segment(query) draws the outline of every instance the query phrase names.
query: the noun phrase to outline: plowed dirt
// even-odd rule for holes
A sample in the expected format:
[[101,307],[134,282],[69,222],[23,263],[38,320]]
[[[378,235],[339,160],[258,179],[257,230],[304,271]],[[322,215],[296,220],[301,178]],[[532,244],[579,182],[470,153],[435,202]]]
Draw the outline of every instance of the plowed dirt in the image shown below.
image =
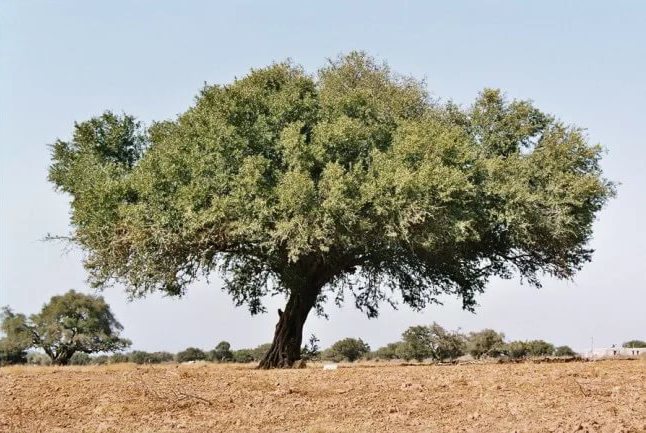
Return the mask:
[[120,365],[77,367],[10,367],[0,369],[0,431],[7,432],[298,432],[602,432],[646,432],[646,360],[536,364],[474,364],[442,366],[357,365],[326,372],[318,365],[299,370],[261,371],[251,367],[209,364],[144,366]]

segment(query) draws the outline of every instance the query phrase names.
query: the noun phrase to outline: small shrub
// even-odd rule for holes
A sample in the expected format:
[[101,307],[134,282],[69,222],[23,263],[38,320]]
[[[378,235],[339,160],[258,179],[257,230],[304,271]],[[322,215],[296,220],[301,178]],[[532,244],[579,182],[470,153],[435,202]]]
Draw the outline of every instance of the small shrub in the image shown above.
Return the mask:
[[308,343],[304,345],[301,351],[301,358],[306,361],[315,360],[320,357],[320,349],[318,345],[319,340],[316,336],[312,334],[310,338]]
[[70,357],[69,364],[72,365],[89,365],[91,362],[91,358],[89,354],[82,352],[76,352]]
[[44,366],[51,365],[51,359],[46,354],[38,352],[28,352],[26,359],[27,363],[31,365],[37,365]]
[[110,364],[122,363],[126,363],[129,362],[129,356],[123,353],[116,353],[112,355],[111,354],[109,361]]
[[95,365],[105,365],[109,363],[110,359],[111,358],[107,355],[99,355],[91,358],[91,363]]

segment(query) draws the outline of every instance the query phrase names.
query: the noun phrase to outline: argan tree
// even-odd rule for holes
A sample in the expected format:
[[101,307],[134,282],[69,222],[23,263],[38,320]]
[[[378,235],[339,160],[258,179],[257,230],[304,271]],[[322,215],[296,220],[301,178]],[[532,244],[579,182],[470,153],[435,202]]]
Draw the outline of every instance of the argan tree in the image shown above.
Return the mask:
[[416,326],[412,326],[402,333],[402,339],[403,343],[399,348],[398,354],[404,359],[407,360],[414,359],[420,362],[433,356],[433,336],[430,327],[418,325]]
[[31,315],[28,319],[24,314],[16,314],[6,307],[2,315],[2,327],[6,334],[5,341],[23,342],[24,347],[37,347],[43,349],[54,365],[67,365],[74,354],[79,352],[86,354],[120,350],[130,345],[130,341],[119,337],[119,333],[122,327],[114,317],[108,305],[102,297],[83,294],[72,290],[63,295],[52,297],[39,313]]
[[464,108],[431,100],[423,82],[396,74],[364,54],[355,52],[331,61],[312,76],[290,62],[273,64],[227,84],[205,86],[189,109],[175,119],[153,123],[146,128],[129,115],[105,114],[75,125],[72,139],[54,142],[49,177],[58,190],[71,195],[71,239],[86,252],[85,264],[94,287],[122,284],[133,298],[158,290],[168,295],[182,295],[194,280],[218,271],[236,305],[247,304],[252,314],[264,311],[262,300],[267,294],[283,294],[287,301],[276,326],[272,345],[260,365],[265,368],[290,366],[300,357],[303,325],[312,308],[320,313],[329,295],[340,303],[348,293],[356,306],[374,318],[381,303],[401,301],[418,310],[448,294],[461,297],[464,308],[471,310],[491,277],[511,278],[515,273],[537,287],[542,274],[569,279],[591,258],[590,241],[594,217],[614,191],[611,183],[603,179],[600,167],[601,147],[589,144],[583,131],[542,112],[526,101],[507,101],[498,90],[484,90],[472,106]]
[[624,342],[622,345],[623,348],[641,348],[646,347],[646,342],[642,340],[629,340],[631,341]]
[[484,356],[497,357],[505,351],[505,345],[504,341],[505,337],[503,333],[499,333],[491,329],[486,329],[476,332],[471,332],[468,337],[467,346],[467,352],[474,358],[478,359]]
[[331,347],[324,351],[323,358],[339,362],[345,360],[353,362],[367,355],[370,351],[369,345],[359,338],[345,338],[334,343]]
[[217,345],[213,351],[209,352],[208,358],[212,361],[221,362],[225,362],[233,360],[233,354],[230,349],[231,347],[230,343],[226,341],[220,341]]

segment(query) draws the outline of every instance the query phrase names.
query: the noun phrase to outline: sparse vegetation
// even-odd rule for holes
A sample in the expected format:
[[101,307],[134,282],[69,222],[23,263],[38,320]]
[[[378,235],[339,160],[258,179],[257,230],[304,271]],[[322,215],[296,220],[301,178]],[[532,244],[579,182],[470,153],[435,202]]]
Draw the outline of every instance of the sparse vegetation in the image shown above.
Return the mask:
[[320,349],[318,344],[319,340],[315,335],[311,335],[307,344],[303,346],[301,353],[301,358],[307,361],[316,360],[321,356]]

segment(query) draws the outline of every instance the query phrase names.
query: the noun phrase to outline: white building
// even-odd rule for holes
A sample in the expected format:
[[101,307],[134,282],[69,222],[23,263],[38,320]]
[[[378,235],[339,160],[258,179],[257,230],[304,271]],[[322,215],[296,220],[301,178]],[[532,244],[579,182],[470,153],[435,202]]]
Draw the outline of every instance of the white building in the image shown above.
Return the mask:
[[603,348],[595,349],[586,355],[590,358],[602,358],[623,357],[627,357],[646,356],[646,347],[631,347],[627,348],[623,347],[616,347],[615,346],[608,348]]

